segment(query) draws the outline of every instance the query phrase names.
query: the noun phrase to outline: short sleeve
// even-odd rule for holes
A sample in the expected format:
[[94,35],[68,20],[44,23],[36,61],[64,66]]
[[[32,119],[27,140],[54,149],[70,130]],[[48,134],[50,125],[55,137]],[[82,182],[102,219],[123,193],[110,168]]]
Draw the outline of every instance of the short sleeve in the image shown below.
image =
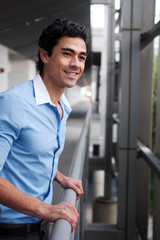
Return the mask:
[[5,93],[0,94],[0,170],[1,170],[8,155],[10,150],[13,143],[18,137],[23,126],[22,125],[24,116],[23,115],[23,110],[22,105],[19,99],[16,95],[9,93],[5,92]]

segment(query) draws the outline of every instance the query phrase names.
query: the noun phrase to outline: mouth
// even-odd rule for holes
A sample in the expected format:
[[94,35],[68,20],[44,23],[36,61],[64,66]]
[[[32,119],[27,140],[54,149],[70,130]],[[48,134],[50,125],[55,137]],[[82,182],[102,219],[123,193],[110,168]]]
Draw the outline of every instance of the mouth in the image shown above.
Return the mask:
[[72,77],[74,77],[78,75],[79,75],[79,71],[75,71],[71,70],[73,71],[68,70],[64,70],[64,72],[68,75]]

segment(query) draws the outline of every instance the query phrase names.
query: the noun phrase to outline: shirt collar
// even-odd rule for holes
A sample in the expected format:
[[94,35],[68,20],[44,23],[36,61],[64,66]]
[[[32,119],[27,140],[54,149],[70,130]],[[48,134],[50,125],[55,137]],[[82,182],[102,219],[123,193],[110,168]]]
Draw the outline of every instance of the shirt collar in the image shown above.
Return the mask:
[[[36,105],[42,105],[40,104],[50,103],[51,105],[55,105],[52,102],[46,87],[40,75],[38,73],[35,78],[33,80],[35,95],[36,101]],[[69,103],[64,94],[62,94],[61,98],[60,98],[63,103],[71,110],[72,110]]]

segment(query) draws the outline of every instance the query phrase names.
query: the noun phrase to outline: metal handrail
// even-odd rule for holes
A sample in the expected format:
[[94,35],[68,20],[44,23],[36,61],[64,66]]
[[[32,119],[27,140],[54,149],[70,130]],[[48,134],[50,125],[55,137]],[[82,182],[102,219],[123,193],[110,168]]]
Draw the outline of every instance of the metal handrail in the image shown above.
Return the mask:
[[149,148],[144,145],[139,141],[138,142],[138,149],[139,147],[138,154],[138,158],[143,158],[147,163],[153,171],[155,174],[159,179],[160,181],[160,161]]
[[[69,176],[76,179],[82,180],[82,175],[85,161],[86,153],[88,145],[90,118],[91,120],[91,107],[90,107],[87,114],[84,124],[81,134],[80,139],[75,151],[70,172]],[[72,234],[71,232],[71,226],[69,222],[67,220],[63,219],[59,219],[54,223],[50,236],[50,240],[61,240],[59,239],[67,240],[71,239],[71,235],[73,239],[74,231]],[[71,189],[65,189],[62,195],[61,202],[72,202],[76,207],[78,210],[79,201],[80,200],[76,201],[76,192]]]
[[153,39],[159,35],[160,35],[160,21],[156,24],[154,24],[153,28],[147,32],[141,34],[141,50],[146,47],[149,43],[153,41]]

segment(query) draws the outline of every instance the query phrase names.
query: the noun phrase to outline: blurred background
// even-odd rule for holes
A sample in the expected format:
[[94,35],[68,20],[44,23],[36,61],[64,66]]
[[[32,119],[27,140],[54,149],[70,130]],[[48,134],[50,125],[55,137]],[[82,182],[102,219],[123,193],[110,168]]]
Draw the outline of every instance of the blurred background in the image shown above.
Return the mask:
[[[86,26],[89,34],[89,55],[86,63],[86,67],[83,75],[74,88],[64,90],[73,110],[67,124],[66,143],[65,148],[59,163],[60,170],[69,175],[76,159],[76,151],[80,151],[80,162],[84,162],[81,168],[85,192],[83,199],[79,206],[81,215],[79,226],[74,236],[67,239],[96,240],[130,240],[134,239],[151,240],[159,240],[160,232],[159,224],[160,220],[160,159],[160,54],[159,46],[160,22],[160,0],[51,0],[30,0],[26,1],[20,0],[0,1],[0,93],[17,84],[32,79],[36,74],[36,64],[38,49],[38,39],[42,29],[58,18],[67,17]],[[54,191],[53,204],[58,203],[61,199],[62,191],[56,183],[53,184]],[[82,135],[83,130],[87,131],[88,140],[81,149],[80,142],[85,142]],[[86,118],[91,110],[90,120],[86,124]]]

